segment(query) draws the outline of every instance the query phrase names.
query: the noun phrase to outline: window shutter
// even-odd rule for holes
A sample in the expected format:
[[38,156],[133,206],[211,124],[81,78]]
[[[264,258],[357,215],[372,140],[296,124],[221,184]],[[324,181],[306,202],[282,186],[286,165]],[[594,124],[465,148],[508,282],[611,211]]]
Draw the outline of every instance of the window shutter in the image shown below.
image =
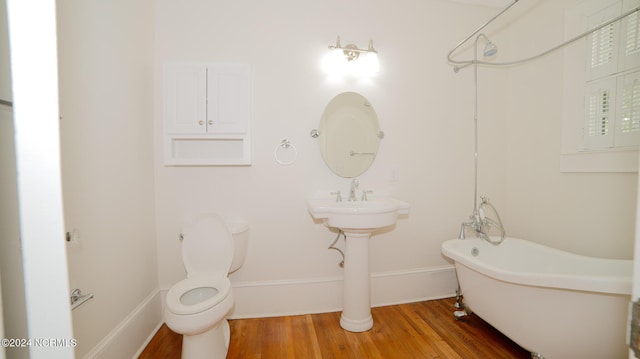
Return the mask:
[[607,148],[613,146],[614,137],[613,134],[613,120],[615,117],[615,97],[616,83],[615,78],[598,81],[593,83],[586,88],[585,105],[586,122],[584,128],[584,143],[586,149]]
[[615,142],[617,146],[630,146],[637,145],[640,140],[640,71],[623,76],[619,81],[619,86],[618,93],[620,94],[618,108],[619,108],[616,125],[617,129]]
[[639,17],[637,12],[627,17],[627,26],[625,46],[625,55],[627,56],[635,54],[640,53],[640,23],[638,17]]
[[611,63],[613,58],[613,51],[614,29],[612,24],[592,33],[591,50],[591,68],[596,68],[600,66],[604,66]]
[[640,63],[640,15],[636,12],[624,19],[621,26],[624,31],[623,31],[620,49],[620,71],[626,71],[638,67]]
[[[619,36],[620,26],[619,22],[615,22],[598,30],[593,32],[588,38],[589,43],[587,69],[587,79],[592,80],[613,74],[618,71],[618,50],[620,41]],[[588,21],[590,29],[613,18],[620,14],[620,2],[602,10],[589,17]]]

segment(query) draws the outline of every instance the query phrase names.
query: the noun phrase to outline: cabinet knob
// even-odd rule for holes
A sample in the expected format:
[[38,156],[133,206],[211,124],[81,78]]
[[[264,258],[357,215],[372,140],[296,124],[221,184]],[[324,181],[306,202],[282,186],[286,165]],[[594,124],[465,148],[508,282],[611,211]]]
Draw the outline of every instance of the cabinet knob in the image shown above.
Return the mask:
[[209,120],[208,123],[208,125],[213,125],[213,121],[211,120]]
[[199,125],[204,125],[204,121],[200,120],[199,123]]

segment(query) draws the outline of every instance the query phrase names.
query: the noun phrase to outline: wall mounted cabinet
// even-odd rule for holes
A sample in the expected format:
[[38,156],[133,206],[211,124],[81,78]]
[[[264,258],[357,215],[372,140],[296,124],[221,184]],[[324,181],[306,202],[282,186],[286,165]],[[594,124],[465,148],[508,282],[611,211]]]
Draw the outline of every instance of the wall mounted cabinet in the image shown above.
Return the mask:
[[251,109],[251,73],[249,65],[239,64],[169,64],[165,66],[164,91],[164,106],[165,128],[164,165],[251,165],[250,129]]

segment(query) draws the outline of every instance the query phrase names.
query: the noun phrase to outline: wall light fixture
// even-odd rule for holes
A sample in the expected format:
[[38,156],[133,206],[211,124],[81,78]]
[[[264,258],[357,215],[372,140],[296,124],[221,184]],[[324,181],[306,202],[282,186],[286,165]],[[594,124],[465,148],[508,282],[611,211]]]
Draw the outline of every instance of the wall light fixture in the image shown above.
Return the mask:
[[378,51],[374,49],[372,40],[370,40],[367,49],[359,49],[355,44],[350,44],[343,46],[340,43],[340,37],[338,36],[335,45],[329,45],[328,47],[331,52],[325,57],[323,66],[326,73],[333,76],[340,76],[349,74],[364,77],[373,75],[379,71]]

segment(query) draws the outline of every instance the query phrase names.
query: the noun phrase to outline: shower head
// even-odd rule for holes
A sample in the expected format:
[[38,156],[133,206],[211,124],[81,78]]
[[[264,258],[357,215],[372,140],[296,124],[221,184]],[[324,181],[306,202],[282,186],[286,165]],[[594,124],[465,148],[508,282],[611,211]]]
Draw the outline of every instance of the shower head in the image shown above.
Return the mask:
[[496,54],[498,50],[497,48],[486,35],[481,33],[476,37],[475,44],[475,50],[477,53],[478,41],[483,38],[486,43],[483,52],[484,57],[490,57]]
[[456,73],[461,69],[474,64],[483,63],[487,63],[482,61],[478,61],[478,43],[480,39],[484,39],[485,45],[482,55],[485,57],[491,57],[495,55],[498,51],[496,46],[485,34],[481,33],[476,36],[474,43],[474,56],[473,61],[454,62],[463,65],[457,65],[453,68]]
[[483,53],[485,57],[489,57],[494,56],[497,52],[498,50],[496,46],[489,40],[487,40],[487,44],[485,46]]

